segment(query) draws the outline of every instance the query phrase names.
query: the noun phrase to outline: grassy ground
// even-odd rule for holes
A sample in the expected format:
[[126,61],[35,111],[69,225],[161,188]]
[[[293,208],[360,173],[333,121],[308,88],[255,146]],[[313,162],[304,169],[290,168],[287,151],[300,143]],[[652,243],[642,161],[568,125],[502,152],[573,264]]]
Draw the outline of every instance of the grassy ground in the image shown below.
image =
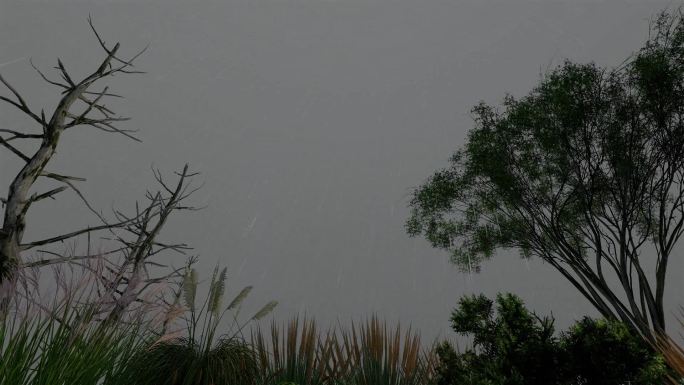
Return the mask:
[[[238,320],[240,305],[250,291],[249,286],[236,295],[226,308],[222,306],[226,273],[217,269],[211,279],[207,296],[201,304],[196,298],[198,280],[195,271],[188,271],[181,290],[175,291],[175,301],[161,317],[151,316],[148,308],[143,307],[123,318],[108,322],[102,307],[84,299],[56,301],[49,307],[34,303],[27,291],[22,296],[31,306],[21,307],[6,303],[0,309],[0,385],[269,385],[430,385],[434,377],[435,356],[432,350],[422,350],[419,338],[409,330],[404,332],[398,327],[392,328],[375,318],[346,330],[339,329],[320,331],[313,320],[292,320],[286,325],[273,324],[266,330],[254,326],[246,337],[242,330],[249,324],[266,316],[275,306],[276,302],[269,302],[243,323]],[[229,312],[233,312],[234,328],[221,336],[216,332],[220,321]]]
[[429,384],[434,375],[435,358],[431,351],[422,351],[418,338],[409,332],[402,334],[399,328],[390,328],[374,318],[359,327],[344,331],[331,331],[319,332],[314,321],[293,319],[287,326],[280,327],[274,323],[268,331],[254,329],[249,342],[239,337],[219,338],[208,350],[191,341],[186,336],[163,340],[148,330],[140,329],[133,325],[104,325],[80,318],[75,312],[66,312],[59,322],[47,316],[26,320],[5,319],[0,325],[0,342],[2,359],[0,363],[0,384],[52,385],[139,384],[181,385],[238,384],[267,385],[291,384],[304,385],[418,385]]

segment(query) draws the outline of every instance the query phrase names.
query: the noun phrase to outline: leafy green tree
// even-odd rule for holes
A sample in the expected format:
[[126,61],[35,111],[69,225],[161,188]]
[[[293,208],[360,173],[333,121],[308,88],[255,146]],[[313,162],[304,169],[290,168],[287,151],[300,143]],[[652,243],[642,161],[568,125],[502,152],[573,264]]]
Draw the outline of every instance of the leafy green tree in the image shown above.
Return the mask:
[[453,261],[465,269],[474,269],[501,248],[518,249],[524,257],[538,257],[555,268],[564,277],[608,319],[620,320],[639,333],[652,340],[665,330],[664,295],[667,269],[674,247],[684,232],[684,26],[681,15],[663,14],[654,21],[649,40],[634,56],[617,68],[606,69],[593,64],[565,63],[549,73],[536,88],[522,98],[506,97],[500,109],[481,103],[473,109],[475,124],[465,145],[451,159],[450,167],[437,172],[415,191],[411,204],[412,214],[406,225],[410,235],[425,235],[433,246],[450,250]]

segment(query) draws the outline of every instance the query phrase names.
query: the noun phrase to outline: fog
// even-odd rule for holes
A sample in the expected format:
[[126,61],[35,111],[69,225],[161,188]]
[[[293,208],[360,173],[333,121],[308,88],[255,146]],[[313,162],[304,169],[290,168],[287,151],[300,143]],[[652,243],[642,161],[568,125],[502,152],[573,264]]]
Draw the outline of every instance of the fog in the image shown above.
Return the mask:
[[[134,119],[124,127],[138,129],[142,143],[82,128],[66,133],[51,169],[88,179],[79,185],[96,207],[130,209],[153,184],[152,165],[170,174],[188,162],[204,186],[192,199],[205,210],[176,215],[161,237],[193,245],[201,276],[208,278],[216,263],[228,267],[229,296],[248,284],[255,287],[245,306],[248,313],[271,299],[280,301],[273,315],[277,321],[307,314],[325,324],[363,319],[372,315],[418,329],[424,337],[450,336],[448,316],[462,294],[513,292],[540,314],[553,314],[562,329],[580,316],[596,314],[588,303],[546,264],[521,260],[514,251],[502,251],[477,274],[464,274],[448,262],[448,253],[432,249],[424,239],[407,237],[404,227],[411,191],[447,162],[452,152],[462,145],[472,124],[469,109],[481,100],[498,104],[506,94],[522,95],[531,89],[545,72],[566,59],[615,66],[641,46],[647,36],[649,19],[672,2],[653,1],[315,0],[131,1],[1,1],[0,6],[0,73],[25,94],[31,106],[48,108],[57,102],[60,93],[40,80],[27,60],[48,71],[59,56],[74,73],[87,74],[103,57],[86,21],[90,14],[104,40],[122,43],[122,52],[131,54],[150,44],[137,66],[148,74],[113,78],[108,85],[127,99],[115,103],[117,111]],[[29,219],[28,239],[97,222],[75,197],[64,196],[57,205],[48,202],[34,208]],[[6,152],[0,153],[0,181],[4,187],[21,164]],[[31,123],[4,105],[0,109],[0,126],[26,128]],[[681,293],[682,283],[672,279],[668,297]],[[674,261],[670,277],[684,273],[682,261]]]

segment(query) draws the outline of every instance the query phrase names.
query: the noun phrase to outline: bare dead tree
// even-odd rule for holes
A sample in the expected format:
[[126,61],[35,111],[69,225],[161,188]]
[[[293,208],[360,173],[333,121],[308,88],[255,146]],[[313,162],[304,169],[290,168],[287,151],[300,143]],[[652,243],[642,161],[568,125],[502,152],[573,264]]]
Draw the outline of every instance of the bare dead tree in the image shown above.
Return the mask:
[[[77,82],[59,58],[55,68],[60,76],[60,80],[53,80],[31,63],[41,78],[51,85],[59,88],[62,95],[56,107],[47,115],[43,109],[39,113],[32,109],[19,91],[0,75],[0,82],[9,90],[10,96],[0,96],[0,100],[16,108],[41,129],[39,133],[0,128],[0,145],[21,159],[25,163],[11,182],[6,198],[0,198],[4,211],[2,226],[0,230],[0,282],[8,283],[19,269],[34,268],[67,263],[90,269],[85,261],[105,257],[105,270],[97,272],[99,281],[97,288],[104,319],[118,320],[133,304],[143,302],[142,295],[151,285],[170,280],[183,274],[183,269],[174,269],[158,261],[154,257],[165,251],[184,253],[190,248],[182,243],[164,243],[158,240],[159,235],[171,214],[180,210],[195,210],[184,202],[196,190],[191,181],[195,173],[190,172],[187,165],[177,174],[175,183],[169,184],[158,170],[152,170],[160,188],[157,192],[148,191],[144,205],[137,203],[132,214],[114,210],[114,219],[110,220],[93,208],[75,184],[85,179],[50,171],[48,167],[64,133],[75,126],[87,126],[109,133],[120,134],[137,141],[133,131],[118,127],[118,123],[130,119],[118,115],[105,105],[104,100],[122,97],[109,91],[108,85],[94,88],[117,74],[138,74],[143,72],[135,69],[134,62],[146,49],[126,59],[119,55],[120,43],[108,46],[98,33],[90,19],[89,24],[105,56],[96,70]],[[99,224],[38,240],[25,241],[26,217],[34,203],[56,196],[66,190],[71,190],[79,197],[87,209],[95,215]],[[88,251],[82,255],[65,255],[50,250],[50,246],[83,236],[88,236]],[[105,240],[117,246],[104,251],[90,252],[90,237],[95,233],[106,234]],[[44,192],[32,192],[38,178],[47,178],[57,183],[56,187]],[[37,148],[30,154],[14,144],[19,140],[38,142]],[[22,255],[35,250],[48,257],[29,260]],[[1,290],[0,296],[9,297],[6,283]],[[150,271],[152,267],[165,273],[154,276]]]

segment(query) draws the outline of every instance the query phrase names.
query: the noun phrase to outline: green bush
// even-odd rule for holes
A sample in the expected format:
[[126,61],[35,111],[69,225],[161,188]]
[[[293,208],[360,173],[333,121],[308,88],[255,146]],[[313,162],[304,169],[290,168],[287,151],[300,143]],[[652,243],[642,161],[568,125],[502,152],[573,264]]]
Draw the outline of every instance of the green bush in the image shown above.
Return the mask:
[[458,334],[472,337],[472,348],[459,353],[450,343],[444,342],[436,349],[439,360],[437,369],[438,385],[614,385],[629,383],[633,385],[648,385],[664,383],[667,369],[662,358],[651,349],[639,336],[632,334],[626,326],[616,321],[596,320],[585,317],[559,336],[554,336],[553,318],[542,318],[526,309],[521,299],[511,294],[499,294],[496,299],[496,310],[493,301],[481,295],[462,298],[452,316],[452,327]]
[[664,378],[667,369],[661,356],[657,355],[639,336],[635,336],[625,325],[617,321],[597,320],[585,317],[564,333],[560,342],[565,371],[568,378],[579,377],[587,384],[607,385],[618,384],[628,381],[633,385],[650,385],[664,382]]
[[496,296],[496,317],[494,310],[494,302],[481,295],[464,297],[459,301],[459,308],[452,313],[452,327],[458,334],[472,336],[474,348],[458,354],[449,343],[444,343],[436,350],[440,360],[438,368],[438,385],[458,384],[487,385],[491,384],[530,385],[550,385],[558,382],[557,362],[558,346],[554,335],[553,320],[549,318],[540,318],[525,309],[520,299],[510,294]]

